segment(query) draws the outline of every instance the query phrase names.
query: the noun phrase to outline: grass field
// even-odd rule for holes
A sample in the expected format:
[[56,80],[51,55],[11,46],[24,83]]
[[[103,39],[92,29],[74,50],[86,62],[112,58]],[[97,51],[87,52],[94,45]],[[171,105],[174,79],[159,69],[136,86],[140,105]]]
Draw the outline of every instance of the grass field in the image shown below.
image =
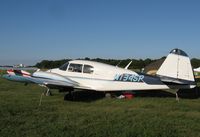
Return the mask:
[[34,85],[23,86],[23,84],[10,82],[0,79],[0,137],[79,137],[180,137],[200,137],[200,99],[181,99],[179,103],[175,101],[175,98],[140,97],[129,100],[107,99],[103,99],[90,102],[79,102],[63,101],[63,95],[54,91],[54,96],[48,97],[44,97],[41,107],[38,106],[40,96],[44,89]]

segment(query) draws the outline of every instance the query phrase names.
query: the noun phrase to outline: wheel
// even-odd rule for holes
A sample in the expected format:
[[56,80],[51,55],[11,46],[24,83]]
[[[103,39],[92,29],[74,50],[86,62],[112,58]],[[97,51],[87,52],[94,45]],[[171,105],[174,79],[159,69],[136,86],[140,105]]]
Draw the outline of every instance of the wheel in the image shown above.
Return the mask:
[[70,92],[64,96],[64,100],[74,101],[72,100],[74,100],[74,96],[72,91],[68,91]]

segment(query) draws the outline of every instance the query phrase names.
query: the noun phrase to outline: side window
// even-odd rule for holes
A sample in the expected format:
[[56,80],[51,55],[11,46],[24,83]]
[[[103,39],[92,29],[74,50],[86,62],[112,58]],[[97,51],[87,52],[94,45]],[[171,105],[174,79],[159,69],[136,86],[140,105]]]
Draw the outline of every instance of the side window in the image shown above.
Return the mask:
[[83,73],[87,73],[92,74],[94,72],[94,68],[92,66],[88,65],[84,65]]
[[70,64],[68,70],[70,72],[77,72],[81,73],[82,71],[82,66],[84,65],[78,64]]
[[59,69],[65,71],[67,70],[69,63],[66,63],[62,65]]

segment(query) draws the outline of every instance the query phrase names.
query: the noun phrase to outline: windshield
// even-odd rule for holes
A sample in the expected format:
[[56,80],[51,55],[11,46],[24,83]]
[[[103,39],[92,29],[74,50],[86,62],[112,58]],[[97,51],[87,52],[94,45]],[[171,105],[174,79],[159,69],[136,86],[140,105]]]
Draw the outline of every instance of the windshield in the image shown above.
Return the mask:
[[62,65],[59,69],[65,71],[67,70],[69,63],[66,63]]

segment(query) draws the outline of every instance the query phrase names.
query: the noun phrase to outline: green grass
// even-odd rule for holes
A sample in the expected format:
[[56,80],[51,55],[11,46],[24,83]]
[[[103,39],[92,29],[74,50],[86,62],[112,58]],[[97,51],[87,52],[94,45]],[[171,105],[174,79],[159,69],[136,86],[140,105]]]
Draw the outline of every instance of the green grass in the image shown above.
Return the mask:
[[35,85],[29,85],[26,87],[19,83],[10,82],[0,79],[0,137],[63,137],[61,136],[70,137],[178,137],[176,136],[185,137],[200,137],[200,99],[181,99],[179,103],[175,101],[175,98],[136,98],[132,100],[104,99],[98,100],[91,102],[79,102],[63,101],[63,95],[54,91],[54,96],[50,97],[44,97],[43,99],[42,106],[38,107],[40,95],[45,90]]

